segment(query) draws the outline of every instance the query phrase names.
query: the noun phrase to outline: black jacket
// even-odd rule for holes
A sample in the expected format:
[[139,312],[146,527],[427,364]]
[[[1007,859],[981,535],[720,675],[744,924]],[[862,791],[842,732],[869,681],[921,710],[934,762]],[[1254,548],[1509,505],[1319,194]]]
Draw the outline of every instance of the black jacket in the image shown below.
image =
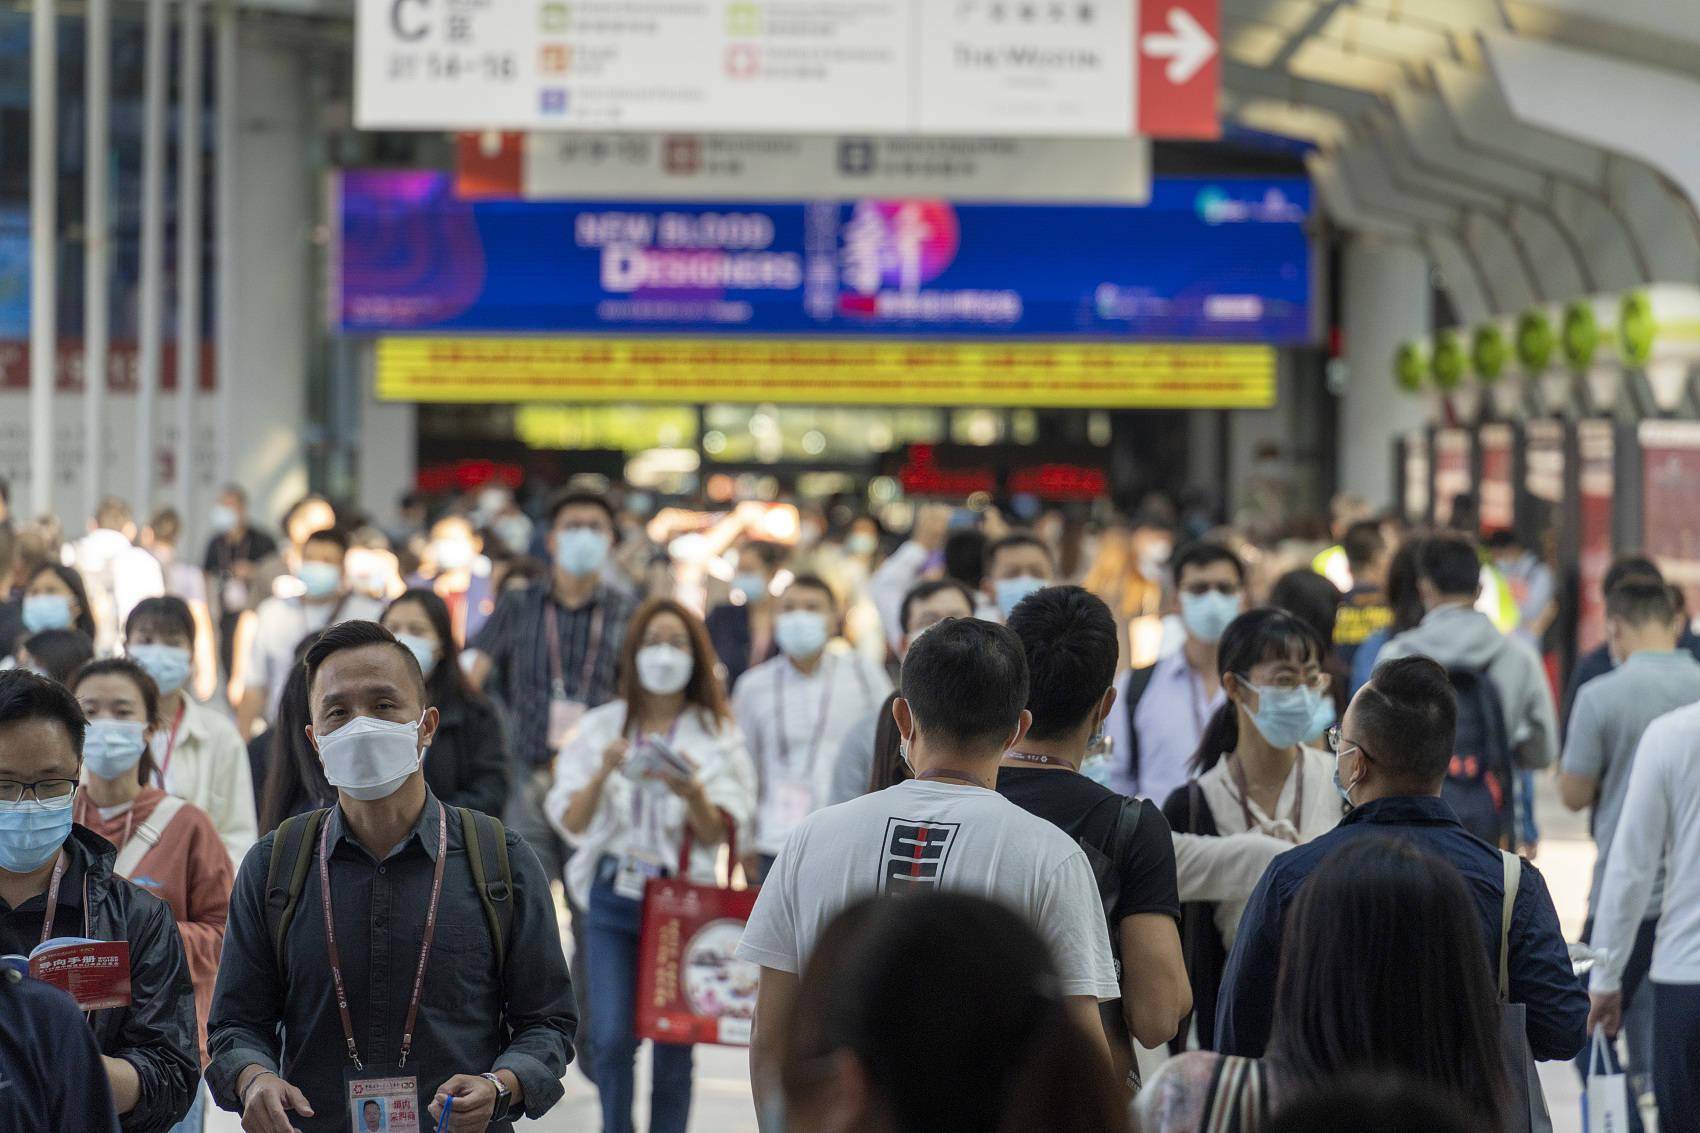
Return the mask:
[[509,793],[509,765],[505,730],[496,707],[483,697],[454,696],[438,702],[439,727],[424,760],[425,779],[432,792],[447,805],[471,808],[500,818]]
[[89,936],[99,940],[128,940],[131,954],[131,1007],[94,1012],[87,1017],[101,1053],[125,1059],[136,1068],[141,1086],[138,1104],[121,1122],[123,1133],[166,1133],[186,1114],[200,1079],[194,991],[182,946],[170,906],[113,874],[117,849],[89,830],[77,825],[64,847],[87,874],[90,907],[88,911]]

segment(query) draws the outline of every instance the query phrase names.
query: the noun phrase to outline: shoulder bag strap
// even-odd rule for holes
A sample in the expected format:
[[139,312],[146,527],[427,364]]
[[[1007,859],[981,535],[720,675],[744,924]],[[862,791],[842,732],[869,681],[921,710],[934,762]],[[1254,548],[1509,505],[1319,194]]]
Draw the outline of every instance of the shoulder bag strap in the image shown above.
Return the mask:
[[137,824],[128,841],[118,854],[114,866],[114,874],[127,879],[131,878],[145,856],[161,839],[165,830],[182,809],[184,801],[174,796],[166,795],[157,805],[146,822]]
[[1510,1002],[1509,956],[1511,931],[1516,897],[1520,883],[1521,861],[1517,854],[1507,851],[1501,851],[1504,881],[1504,889],[1499,957],[1499,996],[1502,1003]]
[[1129,747],[1126,765],[1137,789],[1140,779],[1141,755],[1139,738],[1135,718],[1137,707],[1150,684],[1156,665],[1131,669],[1127,694],[1119,706],[1126,716]]

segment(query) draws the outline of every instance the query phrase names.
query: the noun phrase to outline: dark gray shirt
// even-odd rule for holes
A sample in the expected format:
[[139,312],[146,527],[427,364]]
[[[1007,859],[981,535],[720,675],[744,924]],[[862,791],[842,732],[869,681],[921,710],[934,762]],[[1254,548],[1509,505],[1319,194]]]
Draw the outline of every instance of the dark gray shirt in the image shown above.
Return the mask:
[[[577,1025],[577,1011],[546,878],[534,852],[511,830],[506,838],[514,889],[514,914],[500,979],[484,908],[473,881],[458,812],[450,808],[445,872],[436,928],[408,1068],[418,1078],[421,1111],[449,1077],[507,1069],[522,1083],[524,1116],[539,1118],[559,1100]],[[238,1112],[237,1079],[244,1068],[255,1063],[280,1074],[309,1098],[315,1117],[291,1116],[301,1133],[341,1133],[349,1128],[343,1072],[350,1067],[328,962],[316,850],[285,943],[284,972],[278,972],[265,911],[267,873],[275,834],[261,839],[244,860],[233,891],[224,948],[209,1024],[209,1083],[220,1106]],[[326,817],[336,935],[359,1054],[369,1071],[396,1067],[430,898],[438,840],[438,801],[429,792],[422,816],[409,836],[379,863],[350,835],[337,806]]]

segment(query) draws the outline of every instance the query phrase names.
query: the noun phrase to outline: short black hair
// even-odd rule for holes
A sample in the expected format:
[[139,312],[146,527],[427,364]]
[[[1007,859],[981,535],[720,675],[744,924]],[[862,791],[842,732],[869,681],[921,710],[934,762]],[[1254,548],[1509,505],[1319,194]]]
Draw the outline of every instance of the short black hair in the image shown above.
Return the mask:
[[329,543],[337,546],[344,556],[352,549],[353,543],[349,534],[341,528],[334,527],[318,530],[309,535],[303,544],[303,548],[315,543]]
[[1454,752],[1457,721],[1457,699],[1445,669],[1427,657],[1409,657],[1380,664],[1352,704],[1352,712],[1363,734],[1352,738],[1363,744],[1365,756],[1398,784],[1427,790],[1437,786],[1445,778]]
[[126,620],[124,633],[126,641],[135,636],[142,628],[159,626],[178,631],[189,641],[192,647],[197,641],[197,628],[192,612],[184,600],[174,595],[148,598],[137,603]]
[[1220,562],[1232,564],[1242,588],[1248,579],[1245,565],[1238,555],[1222,543],[1210,540],[1198,540],[1181,547],[1172,556],[1168,565],[1172,582],[1176,587],[1180,587],[1185,570],[1189,568],[1203,569]]
[[914,605],[923,602],[944,591],[954,591],[963,597],[971,614],[976,607],[974,596],[967,586],[953,578],[942,578],[922,582],[913,587],[905,594],[900,609],[899,627],[902,633],[909,633],[909,616]]
[[1616,586],[1606,596],[1606,612],[1608,617],[1635,626],[1644,626],[1652,624],[1669,625],[1676,619],[1681,609],[1679,599],[1673,588],[1661,582],[1632,577]]
[[249,501],[246,490],[239,484],[232,482],[227,482],[220,489],[220,496],[229,496],[236,500],[241,507],[246,508]]
[[1509,529],[1499,529],[1488,534],[1484,542],[1486,547],[1491,551],[1498,551],[1525,547],[1524,543],[1514,531]]
[[1358,521],[1347,528],[1342,541],[1342,546],[1349,565],[1355,573],[1372,565],[1388,548],[1379,524],[1374,521]]
[[550,526],[554,525],[561,512],[571,506],[590,506],[598,508],[607,516],[611,529],[619,531],[618,517],[613,506],[602,494],[575,489],[559,492],[550,501],[547,514]]
[[839,609],[839,600],[837,594],[830,585],[820,576],[813,574],[801,574],[794,577],[782,593],[788,593],[793,589],[799,588],[816,590],[825,595],[835,610]]
[[1608,595],[1621,584],[1632,579],[1646,579],[1662,583],[1664,579],[1661,569],[1651,558],[1641,555],[1627,555],[1617,558],[1608,569],[1602,582],[1602,593]]
[[422,703],[428,706],[425,677],[417,658],[386,628],[376,621],[351,620],[338,623],[324,630],[307,650],[304,660],[309,693],[323,664],[331,657],[341,652],[372,646],[389,646],[406,660],[406,667],[416,680]]
[[1029,696],[1029,674],[1021,640],[1008,627],[972,618],[956,618],[940,622],[912,644],[901,670],[901,695],[908,704],[920,733],[962,744],[1006,736],[1017,727]]
[[1024,546],[1032,546],[1042,551],[1054,571],[1056,565],[1054,553],[1045,541],[1033,533],[1024,531],[1014,531],[986,545],[984,552],[982,581],[985,574],[991,573],[997,558],[1003,551]]
[[62,683],[67,683],[75,672],[94,657],[93,640],[80,629],[55,629],[41,631],[23,640],[22,647],[29,653],[31,662],[50,679]]
[[120,676],[134,683],[141,695],[147,723],[153,727],[161,723],[160,698],[158,687],[150,675],[135,662],[127,658],[115,657],[93,660],[81,666],[65,686],[75,694],[75,690],[84,680],[104,676]]
[[21,669],[0,672],[0,727],[37,719],[60,723],[66,731],[79,761],[82,757],[85,734],[88,722],[75,698],[63,684]]
[[1288,572],[1277,580],[1269,595],[1269,605],[1284,610],[1310,625],[1325,644],[1333,642],[1338,612],[1343,596],[1333,582],[1308,567],[1300,567]]
[[1029,735],[1038,741],[1064,737],[1081,726],[1114,682],[1119,652],[1119,638],[1116,619],[1102,600],[1078,586],[1057,586],[1038,591],[1022,601],[1008,618],[1008,626],[1021,640],[1029,672],[1028,710],[1033,714]]
[[1441,596],[1475,595],[1480,588],[1481,564],[1474,541],[1456,534],[1435,536],[1421,540],[1417,552],[1417,566],[1419,577],[1428,581]]
[[943,551],[945,571],[946,575],[961,582],[972,590],[980,587],[984,579],[988,538],[978,527],[953,532],[946,539]]

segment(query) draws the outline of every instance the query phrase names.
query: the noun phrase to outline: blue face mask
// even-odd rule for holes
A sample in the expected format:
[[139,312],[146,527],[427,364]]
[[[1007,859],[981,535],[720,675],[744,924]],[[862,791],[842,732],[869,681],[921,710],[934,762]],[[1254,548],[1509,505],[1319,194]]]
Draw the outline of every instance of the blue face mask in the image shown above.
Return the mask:
[[105,780],[116,780],[134,772],[146,748],[146,726],[139,721],[95,720],[90,722],[85,734],[84,753],[85,765],[91,773]]
[[436,642],[429,638],[411,634],[397,633],[397,640],[414,655],[424,675],[428,677],[433,673],[438,657],[438,647]]
[[742,595],[747,602],[760,600],[768,592],[768,582],[764,575],[757,573],[737,573],[732,580],[731,587],[733,591]]
[[1239,596],[1210,591],[1200,595],[1182,593],[1180,597],[1182,620],[1188,632],[1197,639],[1207,644],[1217,644],[1229,626],[1241,613],[1241,600]]
[[126,648],[128,656],[152,678],[162,694],[169,695],[182,688],[191,673],[192,661],[190,650],[184,647],[159,644],[143,644]]
[[610,550],[610,541],[606,535],[588,528],[572,528],[555,533],[553,540],[555,565],[570,576],[582,577],[597,573],[603,567]]
[[31,799],[10,803],[0,802],[0,870],[17,874],[26,874],[45,866],[71,834],[73,793],[64,798],[46,803]]
[[1310,739],[1324,731],[1333,721],[1332,703],[1326,703],[1323,694],[1306,686],[1291,690],[1250,685],[1258,693],[1259,707],[1252,719],[1259,732],[1270,745],[1277,748],[1289,748]]
[[23,600],[22,619],[25,629],[32,634],[50,630],[71,628],[73,622],[70,597],[58,594],[27,595]]
[[807,610],[793,610],[779,615],[775,622],[774,634],[776,643],[786,656],[795,659],[811,657],[821,652],[830,638],[827,618],[819,613]]
[[323,599],[332,596],[341,588],[343,581],[343,570],[336,565],[320,562],[304,562],[297,574],[308,598]]
[[1042,579],[1029,576],[1023,576],[997,581],[994,585],[994,591],[997,604],[1005,619],[1011,615],[1020,602],[1032,594],[1044,588],[1049,584]]
[[238,520],[235,510],[225,505],[216,505],[211,508],[209,515],[209,525],[215,534],[223,535],[228,533],[236,527]]

